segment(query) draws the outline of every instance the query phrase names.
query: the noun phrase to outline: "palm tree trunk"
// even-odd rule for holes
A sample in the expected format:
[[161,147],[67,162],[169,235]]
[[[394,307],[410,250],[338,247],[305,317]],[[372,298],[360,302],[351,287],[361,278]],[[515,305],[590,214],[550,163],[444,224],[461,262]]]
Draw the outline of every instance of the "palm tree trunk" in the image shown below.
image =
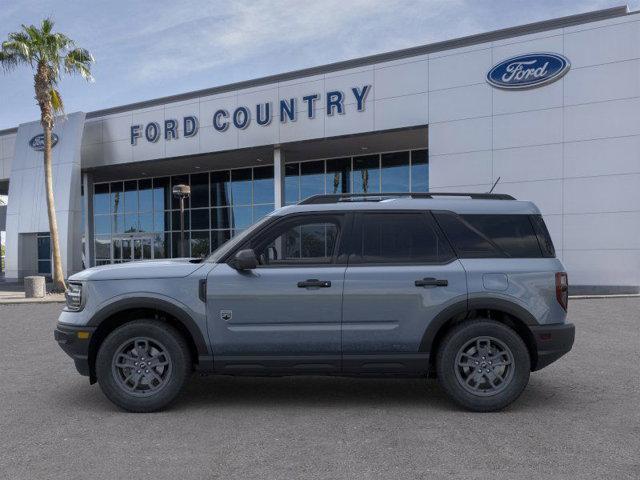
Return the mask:
[[66,289],[61,260],[57,222],[54,202],[51,153],[51,137],[52,129],[50,125],[44,125],[44,138],[45,142],[44,157],[45,184],[46,188],[47,208],[51,239],[52,255],[53,293],[63,293]]

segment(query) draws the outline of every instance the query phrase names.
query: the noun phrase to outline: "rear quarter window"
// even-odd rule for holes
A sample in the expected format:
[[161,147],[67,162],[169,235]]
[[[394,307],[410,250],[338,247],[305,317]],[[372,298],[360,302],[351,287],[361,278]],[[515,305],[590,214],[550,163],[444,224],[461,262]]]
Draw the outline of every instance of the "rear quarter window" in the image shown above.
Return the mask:
[[448,212],[434,214],[458,254],[459,258],[539,258],[549,256],[549,246],[553,247],[547,231],[548,244],[544,249],[540,238],[546,231],[544,224],[535,226],[531,215],[495,214],[479,214],[459,215]]

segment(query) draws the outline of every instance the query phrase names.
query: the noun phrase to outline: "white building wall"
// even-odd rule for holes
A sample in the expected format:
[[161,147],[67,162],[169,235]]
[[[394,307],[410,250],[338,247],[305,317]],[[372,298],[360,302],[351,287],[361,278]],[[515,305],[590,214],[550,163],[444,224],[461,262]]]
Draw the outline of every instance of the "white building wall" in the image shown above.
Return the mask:
[[[495,191],[536,202],[544,215],[558,251],[570,274],[571,283],[583,285],[639,285],[640,280],[640,25],[635,15],[611,20],[550,31],[432,55],[429,60],[429,106],[430,177],[432,190],[486,191],[497,178],[501,179]],[[565,77],[549,85],[525,91],[507,91],[491,88],[485,81],[486,72],[494,65],[511,56],[534,52],[554,52],[564,54],[573,65]]]

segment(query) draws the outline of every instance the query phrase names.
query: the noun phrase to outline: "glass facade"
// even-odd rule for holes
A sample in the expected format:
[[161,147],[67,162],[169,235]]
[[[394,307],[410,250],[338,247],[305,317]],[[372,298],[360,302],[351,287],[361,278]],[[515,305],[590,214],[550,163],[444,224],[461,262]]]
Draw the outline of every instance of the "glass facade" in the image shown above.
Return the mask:
[[285,170],[285,201],[287,205],[296,203],[312,195],[338,193],[427,192],[429,183],[428,150],[414,150],[321,160],[305,161],[287,164]]
[[[172,196],[172,186],[185,183],[191,187],[191,195],[185,202],[184,226],[185,230],[185,255],[193,257],[206,256],[230,238],[272,211],[274,207],[274,191],[273,166],[264,166],[94,184],[93,195],[95,264],[119,263],[128,261],[179,257],[181,243],[179,200]],[[285,167],[285,204],[294,204],[311,195],[329,193],[427,192],[429,183],[428,154],[426,149],[287,163]]]
[[37,244],[37,257],[38,273],[43,275],[50,276],[52,272],[52,253],[50,237],[50,232],[41,232],[36,234]]
[[180,257],[181,224],[179,200],[172,196],[172,187],[179,184],[188,184],[191,188],[191,195],[185,202],[184,228],[185,232],[185,255],[195,257],[206,256],[231,237],[274,209],[273,166],[247,168],[95,184],[93,197],[95,257],[96,265],[138,260]]

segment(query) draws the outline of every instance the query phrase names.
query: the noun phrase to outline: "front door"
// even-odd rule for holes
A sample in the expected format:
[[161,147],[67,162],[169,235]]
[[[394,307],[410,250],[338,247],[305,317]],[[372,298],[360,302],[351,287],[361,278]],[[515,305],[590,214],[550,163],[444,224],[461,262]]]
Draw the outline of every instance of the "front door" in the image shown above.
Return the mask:
[[437,227],[430,213],[417,211],[391,212],[377,212],[356,214],[353,232],[354,242],[345,279],[343,306],[343,368],[346,373],[425,373],[428,367],[428,353],[421,350],[421,342],[430,321],[445,308],[457,302],[466,302],[467,294],[465,271]]
[[341,314],[343,283],[346,266],[340,251],[347,214],[304,214],[276,220],[266,230],[239,248],[253,248],[259,260],[259,266],[254,270],[238,271],[226,264],[220,264],[213,268],[207,279],[207,310],[209,331],[214,353],[214,368],[221,373],[269,373],[273,372],[296,373],[315,373],[338,372],[341,366]]
[[118,237],[114,237],[112,241],[113,247],[113,257],[114,263],[118,263],[132,261],[149,260],[154,258],[153,243],[153,237],[150,235],[123,235]]

